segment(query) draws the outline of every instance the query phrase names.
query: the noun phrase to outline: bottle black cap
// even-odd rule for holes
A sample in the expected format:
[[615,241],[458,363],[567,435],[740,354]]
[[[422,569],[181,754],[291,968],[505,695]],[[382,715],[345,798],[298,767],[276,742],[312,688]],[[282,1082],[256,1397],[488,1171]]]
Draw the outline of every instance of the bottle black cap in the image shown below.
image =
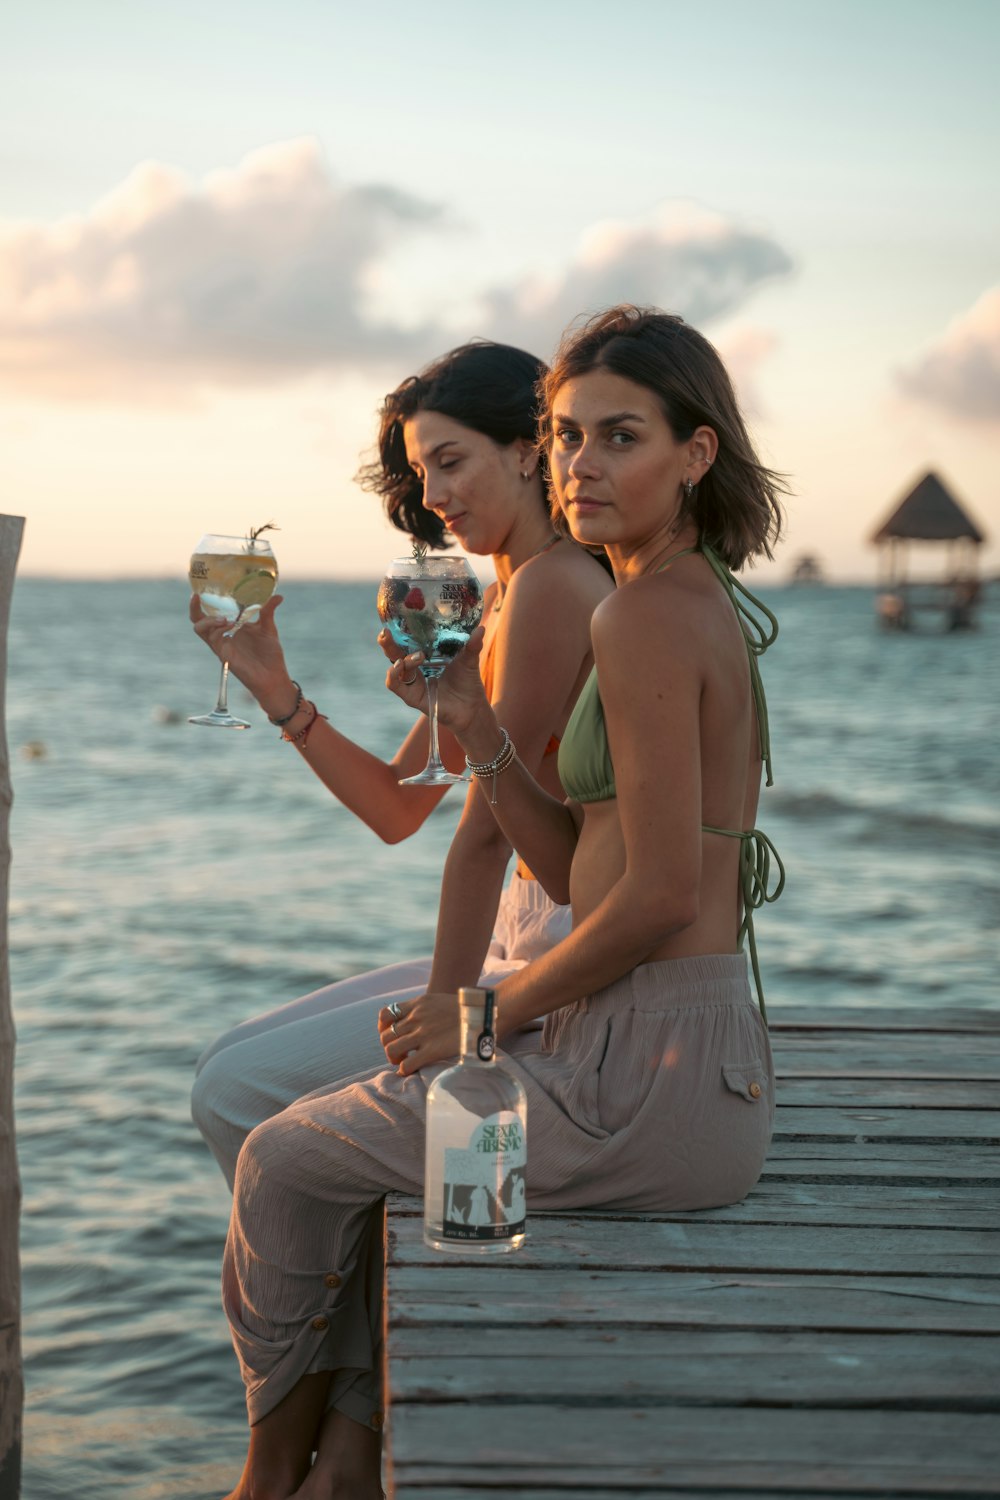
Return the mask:
[[495,991],[491,988],[464,987],[459,990],[459,1006],[474,1008],[482,1007],[483,1013],[482,1028],[477,1037],[476,1052],[480,1061],[489,1062],[494,1059],[496,1048],[495,1026],[496,1006]]

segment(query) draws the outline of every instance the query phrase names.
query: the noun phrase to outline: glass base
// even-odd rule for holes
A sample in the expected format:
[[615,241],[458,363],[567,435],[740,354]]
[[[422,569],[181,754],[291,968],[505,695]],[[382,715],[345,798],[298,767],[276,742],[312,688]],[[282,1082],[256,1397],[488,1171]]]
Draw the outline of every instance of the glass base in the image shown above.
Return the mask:
[[464,1256],[470,1258],[508,1254],[520,1248],[524,1243],[526,1236],[524,1231],[507,1239],[497,1240],[457,1240],[440,1238],[425,1225],[423,1238],[426,1245],[435,1250]]
[[472,778],[469,774],[455,774],[448,771],[443,767],[439,768],[427,767],[417,775],[400,779],[398,785],[441,785],[463,784]]
[[239,729],[248,729],[252,727],[249,722],[235,717],[227,712],[221,712],[214,710],[207,714],[199,716],[189,716],[188,723],[200,726]]

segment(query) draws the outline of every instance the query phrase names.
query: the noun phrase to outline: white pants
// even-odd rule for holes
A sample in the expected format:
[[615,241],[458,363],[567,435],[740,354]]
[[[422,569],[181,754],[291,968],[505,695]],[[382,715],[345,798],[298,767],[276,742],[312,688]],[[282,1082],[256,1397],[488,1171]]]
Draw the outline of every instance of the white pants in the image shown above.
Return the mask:
[[[329,1088],[386,1063],[377,1028],[378,1011],[389,1003],[410,1000],[425,992],[431,971],[431,957],[399,963],[333,984],[234,1027],[209,1046],[199,1059],[192,1096],[192,1116],[232,1188],[239,1152],[250,1131],[310,1092]],[[480,982],[491,985],[544,954],[571,930],[570,907],[554,904],[536,881],[521,879],[515,872],[500,899],[496,924]]]

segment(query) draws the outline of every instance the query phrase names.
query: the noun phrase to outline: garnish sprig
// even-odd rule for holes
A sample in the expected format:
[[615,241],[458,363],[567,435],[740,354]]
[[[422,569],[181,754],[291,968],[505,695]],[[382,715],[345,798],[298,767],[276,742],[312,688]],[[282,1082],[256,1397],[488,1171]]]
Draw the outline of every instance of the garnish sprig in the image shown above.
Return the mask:
[[428,544],[418,538],[414,537],[412,543],[412,558],[415,563],[419,564],[423,564],[426,559],[428,551]]
[[250,529],[247,540],[249,550],[254,550],[257,539],[266,532],[280,529],[273,523],[266,523],[264,525]]

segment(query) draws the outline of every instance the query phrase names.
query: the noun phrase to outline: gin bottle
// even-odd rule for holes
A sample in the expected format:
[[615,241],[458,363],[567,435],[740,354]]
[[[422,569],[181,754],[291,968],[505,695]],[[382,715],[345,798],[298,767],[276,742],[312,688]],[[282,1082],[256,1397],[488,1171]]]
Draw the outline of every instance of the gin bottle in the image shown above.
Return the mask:
[[526,1160],[526,1095],[520,1082],[495,1061],[495,994],[491,989],[467,988],[460,989],[461,1053],[458,1064],[441,1073],[429,1087],[427,1101],[424,1240],[432,1248],[469,1255],[494,1255],[517,1250],[525,1238]]

